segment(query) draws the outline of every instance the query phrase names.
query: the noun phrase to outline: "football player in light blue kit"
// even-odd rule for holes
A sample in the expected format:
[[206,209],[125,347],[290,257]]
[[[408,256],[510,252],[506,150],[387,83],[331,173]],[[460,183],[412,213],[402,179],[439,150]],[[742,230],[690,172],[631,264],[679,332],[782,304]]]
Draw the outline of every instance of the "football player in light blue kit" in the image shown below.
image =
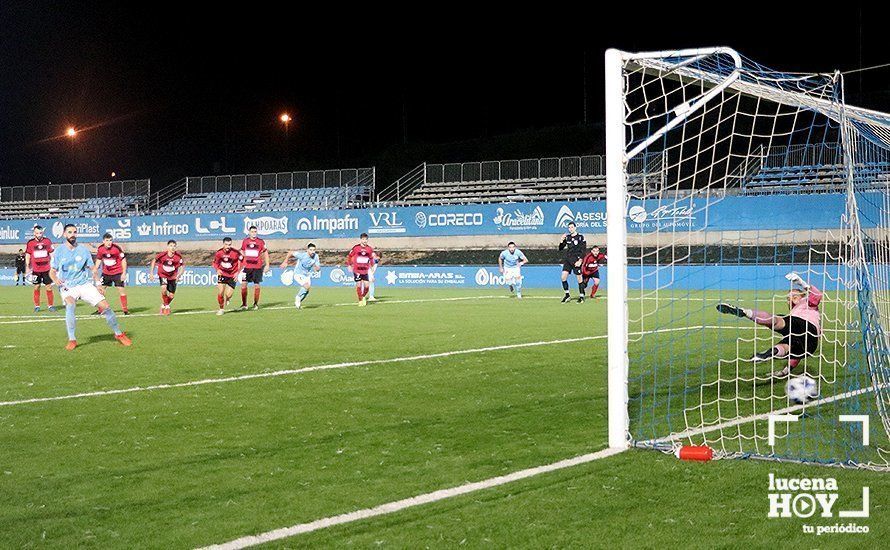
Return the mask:
[[75,334],[76,319],[75,310],[77,300],[83,300],[96,307],[101,314],[105,316],[107,323],[115,333],[115,337],[123,346],[131,346],[131,341],[120,329],[116,316],[106,300],[97,288],[98,278],[90,249],[77,243],[77,227],[68,223],[64,228],[65,244],[56,249],[51,262],[50,277],[59,289],[66,308],[66,324],[69,342],[65,348],[70,351],[75,349],[77,345]]
[[293,281],[302,287],[296,296],[294,304],[297,309],[301,308],[301,304],[308,294],[311,286],[311,273],[320,271],[320,260],[316,251],[316,247],[313,243],[309,243],[305,252],[297,251],[290,252],[280,266],[283,270],[287,268],[292,257],[297,261],[294,270]]
[[522,284],[521,266],[529,262],[523,252],[516,247],[515,243],[511,241],[506,249],[501,252],[498,260],[500,273],[504,274],[505,280],[505,284],[509,285],[510,291],[513,292],[515,287],[516,295],[518,299],[522,298],[521,290]]

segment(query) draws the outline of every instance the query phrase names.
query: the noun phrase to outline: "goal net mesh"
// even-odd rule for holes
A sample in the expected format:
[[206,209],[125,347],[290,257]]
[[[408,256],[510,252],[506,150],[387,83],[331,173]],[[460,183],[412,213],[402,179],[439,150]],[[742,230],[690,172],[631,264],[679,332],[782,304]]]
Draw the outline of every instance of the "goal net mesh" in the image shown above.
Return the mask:
[[[786,74],[767,69],[726,49],[705,54],[629,57],[623,63],[628,291],[628,432],[632,445],[667,450],[683,445],[708,445],[724,457],[753,457],[881,468],[888,468],[890,384],[887,335],[890,328],[890,247],[888,241],[890,198],[890,116],[845,105],[840,74]],[[793,272],[823,295],[818,308],[817,347],[790,317],[791,301],[811,298],[785,276]],[[803,401],[787,389],[788,380],[803,381],[805,376],[816,383]],[[863,445],[863,423],[843,420],[850,415],[869,415],[871,444]],[[778,422],[770,445],[768,416],[777,414],[796,415],[797,422]],[[783,355],[783,341],[797,354],[802,340],[807,354],[798,361]],[[740,316],[718,312],[718,303],[740,308]],[[773,357],[755,361],[755,354],[772,350]],[[641,178],[638,166],[658,167]]]

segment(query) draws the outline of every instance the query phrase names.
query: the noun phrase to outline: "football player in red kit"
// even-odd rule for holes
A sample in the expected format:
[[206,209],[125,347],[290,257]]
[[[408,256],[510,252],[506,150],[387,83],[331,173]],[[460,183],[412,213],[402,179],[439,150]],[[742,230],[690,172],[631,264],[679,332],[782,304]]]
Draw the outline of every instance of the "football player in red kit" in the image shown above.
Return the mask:
[[33,238],[26,243],[25,254],[25,279],[29,278],[34,286],[33,296],[34,312],[40,311],[40,291],[42,287],[46,286],[46,296],[49,311],[55,311],[53,290],[51,286],[50,269],[51,256],[54,250],[52,242],[44,236],[44,229],[36,224],[33,229]]
[[593,279],[593,285],[590,292],[590,298],[594,298],[598,289],[600,281],[600,277],[599,270],[600,266],[605,265],[607,258],[605,254],[601,253],[599,247],[595,246],[585,255],[582,261],[581,268],[581,272],[583,279],[583,285],[586,288],[590,280]]
[[157,264],[157,276],[160,282],[161,288],[161,296],[162,304],[159,314],[169,316],[171,313],[170,303],[173,301],[177,285],[177,281],[184,269],[184,262],[182,256],[176,251],[177,245],[176,240],[169,240],[167,243],[167,250],[159,254],[153,258],[150,267],[148,276],[150,281],[155,278],[155,267]]
[[[97,249],[95,270],[97,271],[101,268],[102,280],[99,289],[104,297],[107,287],[114,286],[118,288],[119,297],[124,315],[129,315],[124,279],[127,269],[127,259],[122,249],[114,243],[111,233],[104,233],[103,242]],[[99,315],[98,309],[94,314]]]
[[356,286],[356,291],[359,306],[365,306],[367,302],[366,296],[369,290],[369,273],[374,261],[375,253],[372,247],[368,245],[368,236],[365,232],[360,235],[360,243],[354,246],[348,254],[346,262],[348,269],[353,273]]
[[233,295],[236,282],[240,272],[243,259],[242,253],[232,247],[232,239],[228,237],[223,239],[223,247],[216,252],[212,264],[218,275],[217,286],[218,292],[217,297],[219,308],[216,315],[223,315],[225,312],[225,307]]
[[252,283],[254,287],[253,298],[253,310],[259,309],[260,289],[264,272],[268,273],[270,269],[270,258],[264,240],[257,236],[258,230],[256,226],[251,226],[248,230],[248,237],[243,240],[241,246],[241,253],[243,257],[243,271],[241,285],[242,310],[247,310],[248,283]]

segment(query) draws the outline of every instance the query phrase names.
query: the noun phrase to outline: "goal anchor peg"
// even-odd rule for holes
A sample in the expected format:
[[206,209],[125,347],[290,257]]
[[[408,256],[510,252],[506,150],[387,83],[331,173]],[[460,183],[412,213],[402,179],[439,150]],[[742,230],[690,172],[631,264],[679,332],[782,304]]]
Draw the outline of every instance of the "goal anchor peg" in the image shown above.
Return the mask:
[[680,460],[695,461],[709,461],[713,459],[713,450],[707,446],[683,446],[676,449],[675,454]]

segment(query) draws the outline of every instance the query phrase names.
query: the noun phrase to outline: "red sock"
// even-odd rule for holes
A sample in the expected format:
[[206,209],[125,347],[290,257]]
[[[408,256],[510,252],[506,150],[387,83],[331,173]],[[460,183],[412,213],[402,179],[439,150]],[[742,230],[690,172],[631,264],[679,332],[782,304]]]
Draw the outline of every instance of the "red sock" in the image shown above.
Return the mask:
[[595,295],[598,289],[598,284],[594,284],[591,290],[590,296],[592,299]]
[[40,303],[40,292],[39,288],[35,288],[33,291],[33,302],[35,307],[39,307]]
[[367,296],[369,292],[369,285],[365,284],[362,287],[362,296],[363,298]]
[[49,306],[54,306],[54,294],[52,290],[47,288],[46,293],[47,301]]
[[163,306],[167,306],[169,303],[169,299],[167,294],[162,293],[161,296],[162,300],[162,304]]
[[[246,306],[247,305],[247,301],[248,289],[246,284],[241,287],[241,292],[242,306]],[[256,288],[255,290],[255,295],[256,293]]]
[[127,296],[125,295],[120,295],[120,300],[123,311],[127,311],[128,308],[127,303]]
[[255,286],[254,289],[254,305],[256,305],[259,303],[260,295],[261,290],[259,286]]
[[224,308],[225,303],[225,299],[223,295],[222,294],[218,294],[217,298],[220,309]]
[[362,287],[359,285],[357,285],[356,288],[356,294],[359,300],[363,297],[362,291]]

